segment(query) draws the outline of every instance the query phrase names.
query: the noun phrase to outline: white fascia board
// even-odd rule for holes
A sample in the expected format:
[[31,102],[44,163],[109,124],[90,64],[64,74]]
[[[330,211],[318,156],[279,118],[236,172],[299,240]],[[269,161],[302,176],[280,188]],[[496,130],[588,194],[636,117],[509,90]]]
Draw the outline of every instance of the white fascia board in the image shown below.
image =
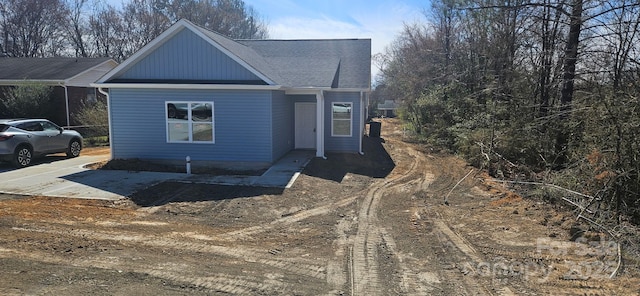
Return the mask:
[[363,88],[330,88],[324,91],[335,92],[364,92],[366,93],[371,92],[371,89]]
[[301,95],[316,94],[321,91],[327,91],[331,89],[330,87],[306,87],[304,88],[286,88],[285,90],[285,94],[290,95]]
[[279,85],[247,85],[225,84],[165,84],[157,83],[159,84],[147,83],[146,84],[140,83],[92,83],[91,86],[101,88],[113,88],[142,89],[194,89],[217,90],[279,90],[283,87]]
[[315,94],[319,92],[319,91],[330,92],[363,92],[368,93],[372,91],[370,89],[352,88],[342,88],[320,87],[301,87],[295,88],[289,87],[285,89],[287,95],[298,95]]

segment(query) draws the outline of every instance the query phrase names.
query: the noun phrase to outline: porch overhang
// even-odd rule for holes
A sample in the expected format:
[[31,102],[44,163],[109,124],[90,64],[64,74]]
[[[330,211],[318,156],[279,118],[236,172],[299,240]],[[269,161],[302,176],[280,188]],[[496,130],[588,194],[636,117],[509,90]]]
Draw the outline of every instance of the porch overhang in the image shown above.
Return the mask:
[[324,129],[324,92],[331,89],[330,87],[325,88],[319,87],[303,87],[299,88],[289,88],[285,89],[285,95],[315,95],[316,99],[316,157],[326,158],[325,154]]
[[[342,88],[320,87],[298,87],[294,88],[283,88],[286,95],[315,95],[316,99],[316,157],[326,158],[325,153],[325,108],[324,104],[325,100],[325,93],[330,91],[343,92],[359,92],[360,102],[364,112],[360,112],[359,124],[361,128],[361,133],[360,137],[362,137],[364,132],[364,118],[366,117],[364,113],[368,113],[368,95],[372,90],[369,88]],[[359,140],[359,153],[364,154],[362,147],[362,140]]]

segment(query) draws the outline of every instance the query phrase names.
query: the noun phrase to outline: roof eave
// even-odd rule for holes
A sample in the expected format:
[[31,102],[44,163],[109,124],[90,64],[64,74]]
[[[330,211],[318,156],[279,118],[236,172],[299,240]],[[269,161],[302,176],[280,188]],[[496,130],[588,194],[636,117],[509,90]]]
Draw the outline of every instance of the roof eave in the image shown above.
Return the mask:
[[48,85],[64,85],[66,81],[67,80],[55,79],[19,79],[21,80],[13,79],[10,79],[6,80],[0,80],[0,85],[5,86],[11,86],[27,84],[34,83],[38,83]]
[[371,92],[371,88],[342,88],[320,87],[313,87],[287,87],[283,88],[286,92],[286,94],[294,95],[297,94],[313,94],[319,92],[317,91],[336,92]]
[[[102,62],[91,67],[86,69],[83,71],[73,76],[66,79],[65,78],[65,82],[68,81],[72,80],[85,74],[94,69],[106,64],[110,64],[114,65],[114,68],[118,66],[118,63],[113,59],[109,59]],[[109,72],[108,70],[107,74]]]
[[155,83],[92,83],[91,86],[101,88],[113,88],[142,89],[194,89],[217,90],[280,90],[284,87],[280,85],[250,85],[228,84],[177,84]]

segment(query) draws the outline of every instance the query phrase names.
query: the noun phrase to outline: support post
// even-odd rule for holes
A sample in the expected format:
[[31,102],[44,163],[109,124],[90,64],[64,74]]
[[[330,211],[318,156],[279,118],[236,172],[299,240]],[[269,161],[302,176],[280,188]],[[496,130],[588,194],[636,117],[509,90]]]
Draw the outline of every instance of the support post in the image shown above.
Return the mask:
[[325,133],[324,124],[324,108],[325,110],[324,101],[324,93],[321,89],[316,95],[316,138],[316,157],[326,158],[324,154],[325,150],[324,149],[324,137]]

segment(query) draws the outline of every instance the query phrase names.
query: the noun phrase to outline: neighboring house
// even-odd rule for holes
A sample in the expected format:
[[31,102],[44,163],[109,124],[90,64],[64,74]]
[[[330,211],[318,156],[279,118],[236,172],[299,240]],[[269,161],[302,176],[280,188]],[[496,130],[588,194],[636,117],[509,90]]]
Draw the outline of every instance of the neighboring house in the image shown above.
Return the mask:
[[385,100],[384,103],[377,104],[377,108],[379,115],[386,117],[394,117],[396,116],[396,112],[397,106],[396,102],[392,100]]
[[232,40],[182,19],[94,84],[103,92],[103,88],[109,88],[110,134],[112,158],[119,159],[135,158],[184,161],[187,155],[196,161],[257,164],[266,165],[271,164],[293,149],[313,149],[317,157],[325,157],[325,151],[361,153],[367,102],[370,91],[371,39],[297,40]]
[[69,58],[65,57],[47,58],[22,58],[0,57],[0,91],[26,83],[37,83],[53,87],[54,110],[49,119],[62,126],[76,125],[73,115],[80,110],[84,102],[97,100],[96,88],[90,85],[118,65],[114,60],[107,58]]

